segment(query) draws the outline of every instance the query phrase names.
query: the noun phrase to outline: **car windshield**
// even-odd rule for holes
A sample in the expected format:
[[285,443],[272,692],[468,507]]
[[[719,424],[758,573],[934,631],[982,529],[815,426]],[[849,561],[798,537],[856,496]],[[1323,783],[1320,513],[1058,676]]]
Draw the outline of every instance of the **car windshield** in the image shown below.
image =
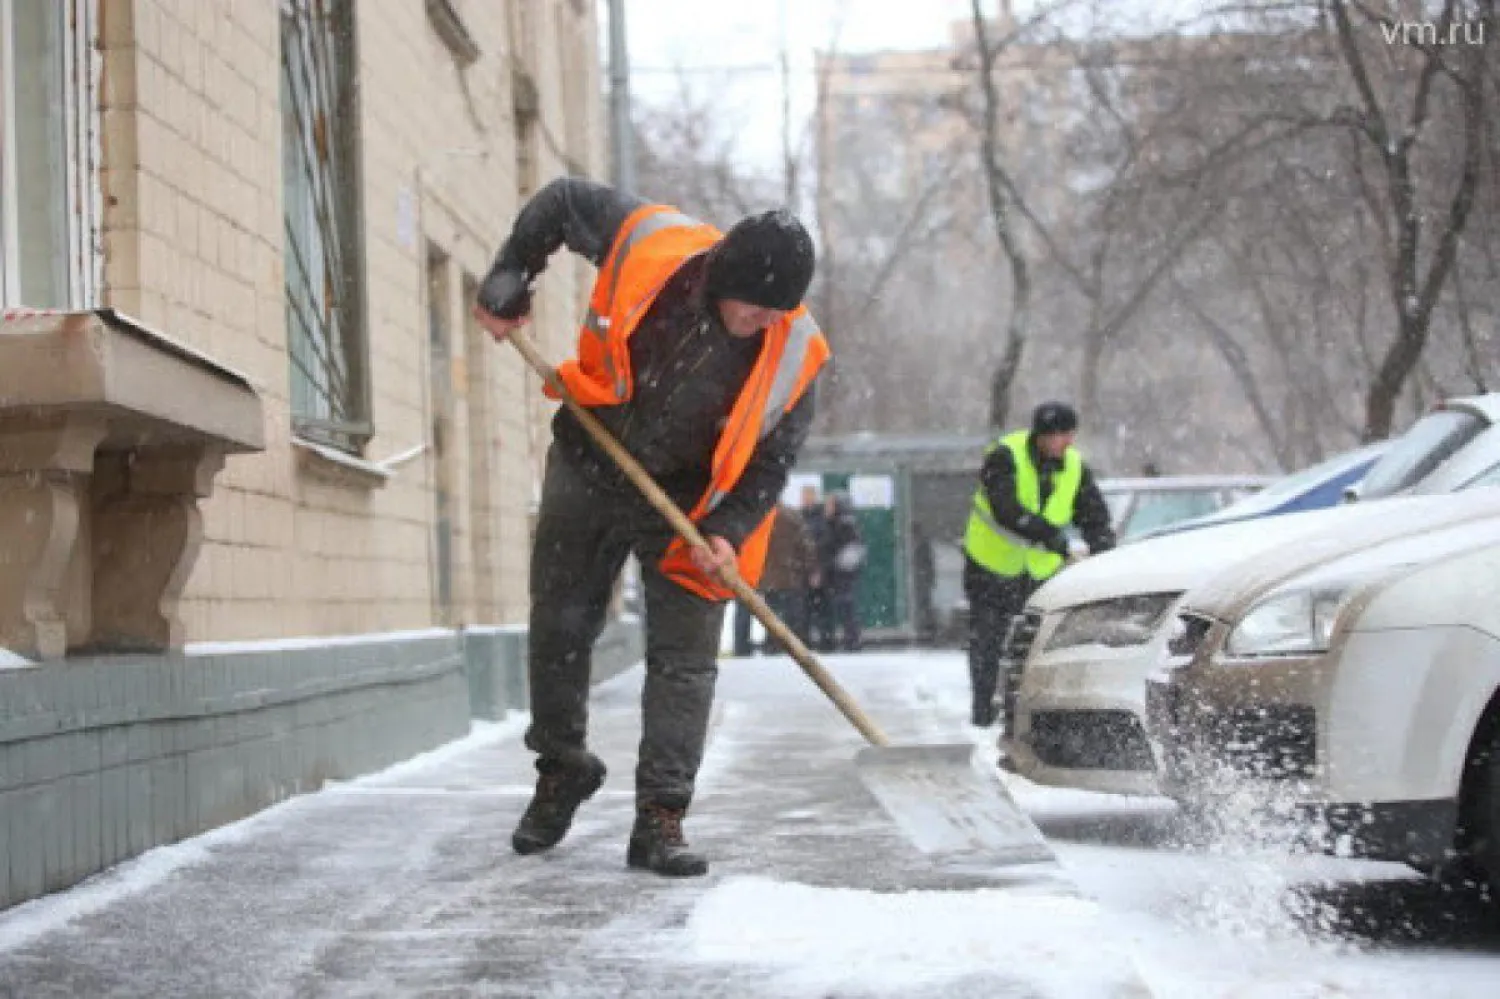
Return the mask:
[[1196,491],[1177,490],[1157,492],[1144,492],[1140,494],[1125,523],[1121,525],[1120,533],[1123,538],[1131,538],[1184,520],[1214,512],[1219,507],[1218,492],[1214,490]]
[[1113,523],[1119,524],[1130,506],[1132,498],[1130,493],[1122,491],[1106,490],[1103,494]]
[[1224,517],[1231,518],[1258,513],[1275,508],[1288,499],[1300,495],[1320,483],[1329,480],[1364,461],[1369,461],[1379,450],[1378,446],[1371,445],[1340,454],[1276,480],[1264,489],[1226,507],[1221,512]]
[[1485,429],[1487,424],[1479,415],[1461,410],[1440,410],[1425,416],[1392,445],[1368,473],[1359,488],[1359,496],[1363,499],[1387,496],[1407,488],[1424,477]]
[[1500,463],[1462,485],[1459,490],[1464,490],[1472,488],[1500,486]]

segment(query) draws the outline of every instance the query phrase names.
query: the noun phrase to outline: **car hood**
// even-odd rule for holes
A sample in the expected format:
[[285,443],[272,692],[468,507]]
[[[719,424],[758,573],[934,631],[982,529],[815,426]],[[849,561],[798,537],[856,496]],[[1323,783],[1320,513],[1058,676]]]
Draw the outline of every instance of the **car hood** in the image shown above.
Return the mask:
[[1029,603],[1044,612],[1139,593],[1180,592],[1211,584],[1226,589],[1241,581],[1245,587],[1269,585],[1319,563],[1422,528],[1435,527],[1496,515],[1498,507],[1492,490],[1473,490],[1455,495],[1393,498],[1223,525],[1137,542],[1068,567],[1038,590]]
[[1387,570],[1425,560],[1425,551],[1440,557],[1445,550],[1459,550],[1492,541],[1500,524],[1500,504],[1491,490],[1477,489],[1446,496],[1402,496],[1370,502],[1370,510],[1385,511],[1386,517],[1340,527],[1335,535],[1308,535],[1296,543],[1285,543],[1264,549],[1203,580],[1188,597],[1187,607],[1217,618],[1232,619],[1270,589],[1294,579],[1343,576]]
[[1500,511],[1492,496],[1487,513],[1440,524],[1407,524],[1407,529],[1359,547],[1349,546],[1329,557],[1322,546],[1304,545],[1298,548],[1317,548],[1321,550],[1282,554],[1290,557],[1255,559],[1239,571],[1221,574],[1192,592],[1185,604],[1186,608],[1221,620],[1236,621],[1255,603],[1280,586],[1290,585],[1298,589],[1351,581],[1371,583],[1500,543]]

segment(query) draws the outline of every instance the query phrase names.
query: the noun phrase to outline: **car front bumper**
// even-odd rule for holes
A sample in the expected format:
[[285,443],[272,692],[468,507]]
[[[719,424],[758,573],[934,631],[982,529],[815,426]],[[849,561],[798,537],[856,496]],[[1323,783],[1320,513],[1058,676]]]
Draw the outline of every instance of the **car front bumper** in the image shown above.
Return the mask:
[[1013,724],[1001,744],[1019,774],[1040,784],[1130,795],[1159,795],[1155,762],[1144,726],[1143,679],[1157,653],[1150,645],[1138,648],[1108,650],[1108,655],[1071,658],[1058,654],[1033,656],[1020,679]]
[[1450,857],[1458,824],[1459,804],[1454,798],[1378,801],[1335,801],[1321,780],[1318,703],[1314,693],[1327,685],[1309,660],[1284,664],[1283,684],[1266,683],[1275,696],[1247,704],[1242,687],[1216,685],[1201,673],[1179,669],[1151,675],[1145,686],[1147,729],[1161,763],[1159,782],[1163,792],[1183,803],[1211,810],[1227,788],[1238,791],[1259,786],[1267,800],[1291,801],[1290,814],[1295,817],[1303,846],[1341,856],[1405,862],[1427,869]]

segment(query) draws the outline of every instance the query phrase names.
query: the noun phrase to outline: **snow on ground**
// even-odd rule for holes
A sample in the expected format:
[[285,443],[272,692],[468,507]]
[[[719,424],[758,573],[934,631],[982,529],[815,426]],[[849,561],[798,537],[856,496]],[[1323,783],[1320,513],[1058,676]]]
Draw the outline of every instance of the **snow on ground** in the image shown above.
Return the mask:
[[30,660],[7,648],[0,647],[0,669],[7,668],[17,668],[28,667],[37,665]]
[[[1288,854],[1255,833],[1188,845],[1176,839],[1174,806],[1158,798],[1129,798],[1042,787],[1012,777],[1017,798],[1048,835],[1067,874],[1111,915],[1111,924],[1128,935],[1139,972],[1159,999],[1214,997],[1408,997],[1430,992],[1447,997],[1491,997],[1500,978],[1500,931],[1490,932],[1471,953],[1472,941],[1424,949],[1403,939],[1415,923],[1442,923],[1445,914],[1405,916],[1402,908],[1424,908],[1424,881],[1403,865]],[[1471,904],[1455,898],[1452,914],[1456,921],[1474,920]],[[1110,843],[1145,835],[1142,846]],[[1151,829],[1167,829],[1165,837],[1151,842]]]
[[390,784],[419,773],[438,769],[472,752],[506,738],[519,738],[529,716],[514,713],[502,722],[473,721],[468,735],[380,771],[346,782],[329,781],[321,792],[294,797],[245,818],[172,845],[154,848],[98,874],[65,891],[58,892],[0,911],[0,955],[84,917],[102,911],[117,901],[146,892],[187,868],[213,861],[216,848],[245,841],[289,818],[296,812],[327,800],[327,796]]
[[1131,954],[1123,948],[1092,947],[1086,961],[1077,958],[1079,940],[1110,940],[1097,905],[1087,899],[1001,889],[955,892],[922,891],[879,893],[784,883],[758,878],[738,878],[718,885],[697,904],[687,928],[695,956],[703,960],[770,964],[783,971],[778,983],[794,994],[843,994],[851,988],[878,990],[899,995],[999,968],[1011,970],[1028,994],[1044,996],[1096,995],[1136,976]]
[[[1086,961],[1111,965],[1127,956],[1158,997],[1407,997],[1427,993],[1460,999],[1495,996],[1500,978],[1500,923],[1485,925],[1473,899],[1447,898],[1404,865],[1295,854],[1290,847],[1296,828],[1241,815],[1205,842],[1183,833],[1175,804],[1164,798],[1119,796],[1038,785],[1013,775],[1004,778],[1018,804],[1042,827],[1068,876],[1104,910],[1102,917],[1056,899],[1022,899],[1007,891],[902,895],[820,891],[801,885],[768,882],[726,883],[703,901],[691,924],[696,945],[707,954],[773,955],[798,985],[843,982],[854,966],[872,983],[995,962],[1037,961],[1036,994],[1067,997],[1096,994],[1051,966],[1047,944],[1063,942],[1062,957],[1075,961],[1080,941],[1090,941]],[[918,727],[920,741],[951,742],[958,731],[991,759],[998,756],[995,732],[961,725],[968,709],[967,664],[957,653],[880,653],[833,658],[840,676],[854,675],[859,663],[897,673],[899,698],[921,716],[951,719]],[[1126,938],[1127,951],[1097,946],[1112,936],[1087,929],[1091,924]],[[760,948],[735,936],[738,929],[769,938]]]
[[[1014,973],[1030,994],[1064,999],[1133,993],[1119,985],[1135,974],[1161,999],[1443,996],[1463,999],[1495,996],[1500,978],[1500,928],[1477,913],[1474,900],[1438,890],[1402,866],[1288,853],[1286,831],[1242,822],[1212,841],[1186,834],[1170,802],[1043,787],[1007,774],[1014,797],[1045,833],[1080,894],[1076,898],[1036,888],[977,887],[971,890],[858,890],[775,879],[754,873],[752,850],[739,856],[741,873],[653,888],[688,905],[684,925],[670,929],[651,921],[616,921],[583,942],[572,958],[588,955],[588,943],[640,953],[672,952],[673,959],[717,970],[729,966],[769,969],[776,995],[953,995],[998,967]],[[384,771],[287,802],[245,820],[177,845],[153,850],[81,885],[0,914],[0,955],[134,895],[148,893],[182,870],[214,861],[224,845],[264,837],[293,837],[312,809],[336,810],[389,786],[393,793],[419,789],[438,800],[483,789],[497,746],[520,738],[524,716],[496,724],[476,724],[469,736]],[[965,739],[992,755],[995,734],[967,727],[967,670],[961,654],[871,654],[829,657],[829,667],[852,687],[875,682],[884,694],[879,713],[906,740],[939,743]],[[702,774],[704,785],[720,785],[748,753],[764,752],[776,734],[747,728],[730,684],[720,702],[716,730],[742,733],[710,743]],[[798,690],[807,682],[789,660],[770,657],[726,671],[726,679]],[[381,887],[382,856],[347,844],[345,870],[370,892],[400,893],[403,883]],[[443,892],[445,826],[438,823],[422,855]],[[610,865],[592,874],[604,887],[619,878]],[[526,787],[491,788],[520,799]],[[487,877],[507,877],[499,866],[483,869]],[[816,822],[816,799],[802,807]]]

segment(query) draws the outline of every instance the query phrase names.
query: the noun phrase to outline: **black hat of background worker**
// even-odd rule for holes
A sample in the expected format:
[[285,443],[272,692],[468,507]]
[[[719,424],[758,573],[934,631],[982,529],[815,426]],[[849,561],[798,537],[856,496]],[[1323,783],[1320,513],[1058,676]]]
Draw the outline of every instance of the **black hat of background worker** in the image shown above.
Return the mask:
[[815,266],[815,251],[811,237],[797,218],[784,208],[746,217],[734,225],[711,251],[707,266],[706,291],[712,298],[737,300],[766,308],[790,311],[799,305],[810,284]]
[[1050,401],[1040,405],[1034,410],[1032,422],[1032,433],[1037,434],[1066,433],[1076,431],[1078,427],[1078,414],[1072,407],[1064,402]]

